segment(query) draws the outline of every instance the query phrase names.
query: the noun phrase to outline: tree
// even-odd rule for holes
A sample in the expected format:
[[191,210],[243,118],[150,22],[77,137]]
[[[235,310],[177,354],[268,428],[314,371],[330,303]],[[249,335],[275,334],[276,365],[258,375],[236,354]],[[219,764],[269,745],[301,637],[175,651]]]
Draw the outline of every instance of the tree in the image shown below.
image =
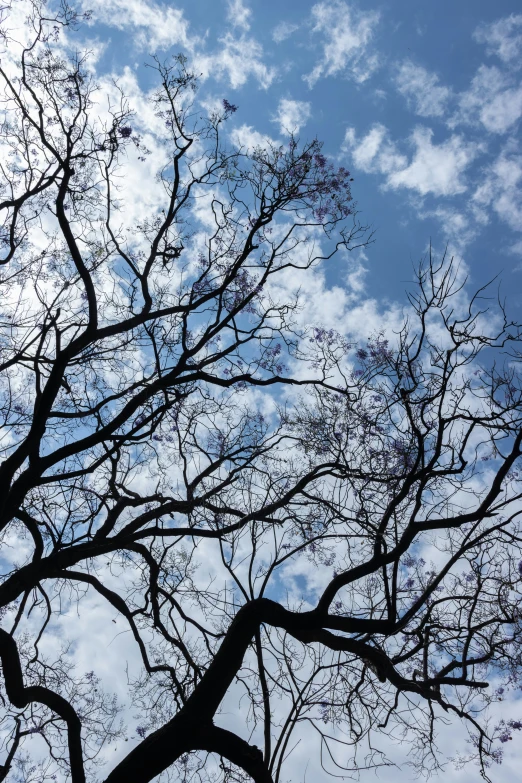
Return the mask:
[[[98,773],[109,783],[144,783],[163,773],[179,779],[282,781],[294,740],[304,729],[317,735],[325,768],[350,775],[388,762],[373,740],[376,733],[411,740],[418,769],[437,767],[436,725],[454,716],[470,728],[469,751],[457,761],[477,758],[483,777],[521,721],[486,723],[486,708],[520,683],[521,637],[520,467],[522,403],[518,366],[520,333],[499,304],[495,316],[483,306],[484,289],[466,303],[458,270],[448,258],[421,264],[403,328],[393,339],[374,334],[363,347],[328,329],[299,326],[299,297],[290,298],[283,281],[368,240],[354,216],[350,174],[331,165],[317,141],[251,150],[227,149],[220,129],[237,108],[227,101],[203,117],[195,97],[197,83],[183,57],[153,64],[157,84],[149,119],[135,117],[122,92],[106,106],[84,55],[71,55],[67,37],[80,19],[68,6],[54,17],[35,1],[27,23],[33,37],[18,46],[5,30],[9,55],[3,64],[2,177],[2,406],[1,521],[4,573],[0,588],[4,777],[26,781],[65,778],[81,783],[102,764],[107,743],[128,738],[117,704],[94,673],[75,670],[66,638],[57,653],[46,644],[57,620],[95,594],[127,623],[144,668],[129,690],[140,719],[131,751]],[[130,165],[148,164],[150,152],[132,125],[149,123],[163,156],[157,180],[163,195],[137,223],[128,223],[125,185]],[[236,732],[220,711],[227,698],[240,705],[250,728]],[[287,591],[291,573],[314,568],[316,590]],[[197,561],[213,562],[212,574]]]

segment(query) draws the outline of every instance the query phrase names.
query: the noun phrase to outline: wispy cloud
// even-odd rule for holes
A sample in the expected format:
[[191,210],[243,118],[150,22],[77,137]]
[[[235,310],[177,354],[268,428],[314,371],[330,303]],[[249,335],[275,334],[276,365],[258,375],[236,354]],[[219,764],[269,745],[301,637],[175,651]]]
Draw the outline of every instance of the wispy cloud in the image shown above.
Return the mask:
[[450,126],[455,126],[460,123],[481,124],[489,132],[503,134],[511,130],[522,115],[522,84],[515,83],[510,75],[503,72],[495,66],[482,65],[478,70],[472,81],[469,89],[460,94],[457,111],[450,121]]
[[509,142],[492,164],[485,169],[481,183],[474,193],[473,201],[478,207],[492,209],[503,222],[515,231],[522,231],[522,155],[516,142]]
[[399,65],[394,80],[398,91],[405,96],[418,115],[426,117],[438,117],[444,115],[452,92],[450,88],[439,84],[439,77],[435,74],[430,72],[421,66],[407,60]]
[[252,126],[245,124],[233,130],[231,134],[232,143],[237,147],[246,151],[250,152],[257,148],[267,149],[274,146],[278,146],[279,142],[273,139],[269,136],[256,131]]
[[280,43],[287,39],[295,32],[299,29],[299,25],[288,22],[283,21],[274,28],[272,32],[272,38],[276,43]]
[[229,21],[234,27],[238,27],[246,31],[250,30],[250,18],[252,13],[251,9],[246,6],[242,0],[228,0],[228,8],[227,17]]
[[522,14],[512,14],[509,16],[498,20],[490,24],[482,24],[474,31],[474,39],[481,43],[485,43],[489,54],[497,56],[505,63],[518,67],[522,67]]
[[265,89],[269,87],[276,77],[277,71],[276,67],[267,66],[263,61],[263,48],[259,42],[253,38],[241,34],[238,38],[228,31],[219,41],[219,46],[213,53],[199,53],[195,59],[196,70],[202,74],[203,78],[212,77],[218,79],[227,79],[233,90],[242,86],[252,77],[257,80],[259,86]]
[[182,10],[171,5],[161,5],[152,0],[148,2],[144,0],[83,0],[85,8],[93,11],[93,21],[101,22],[121,30],[133,30],[134,34],[132,42],[133,47],[150,52],[167,49],[173,46],[180,46],[190,51],[199,43],[199,38],[189,35],[189,24]]
[[358,140],[353,127],[347,130],[343,147],[344,151],[350,154],[355,165],[364,171],[384,175],[383,187],[394,189],[404,188],[415,191],[421,195],[450,196],[462,193],[468,188],[463,173],[483,148],[479,143],[466,142],[461,136],[453,135],[441,144],[433,144],[433,130],[420,126],[414,129],[408,140],[409,146],[415,149],[410,159],[399,151],[398,146],[391,138],[385,126],[377,123],[364,138]]
[[286,99],[282,98],[279,103],[277,112],[272,121],[278,123],[281,134],[285,134],[298,133],[301,127],[305,125],[311,116],[311,103],[309,102]]
[[322,37],[323,54],[311,72],[303,77],[311,88],[322,77],[341,75],[350,76],[360,82],[365,81],[378,66],[379,60],[377,53],[369,51],[369,46],[381,15],[375,11],[358,11],[341,0],[333,0],[329,2],[321,2],[313,6],[311,13],[312,32]]

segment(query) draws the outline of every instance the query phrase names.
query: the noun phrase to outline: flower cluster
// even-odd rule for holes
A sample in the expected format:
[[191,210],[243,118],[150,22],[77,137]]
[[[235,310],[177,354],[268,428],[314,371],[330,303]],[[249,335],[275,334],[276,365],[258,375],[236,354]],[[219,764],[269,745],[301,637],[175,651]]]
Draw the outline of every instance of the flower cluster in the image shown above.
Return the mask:
[[393,357],[393,353],[389,346],[389,341],[380,334],[376,337],[368,340],[367,348],[359,348],[356,352],[356,358],[361,362],[369,366],[378,366],[389,362]]
[[512,734],[514,730],[522,731],[522,721],[514,720],[510,720],[506,722],[502,721],[496,728],[501,732],[498,738],[501,743],[505,743],[513,739]]
[[324,724],[328,723],[329,719],[329,702],[323,701],[319,703],[320,718]]
[[226,114],[230,115],[234,113],[238,110],[238,106],[231,103],[226,99],[223,99],[222,104],[223,104],[223,108]]
[[244,313],[255,313],[255,303],[256,299],[261,292],[261,288],[253,276],[249,274],[246,270],[240,269],[235,276],[225,294],[225,308],[230,312],[240,307],[245,300],[251,297],[241,308]]
[[334,224],[353,214],[351,190],[351,183],[353,179],[344,167],[335,168],[321,152],[321,144],[315,140],[300,151],[296,139],[291,139],[288,148],[282,146],[277,148],[272,146],[268,150],[261,148],[255,150],[253,156],[258,165],[258,172],[264,180],[276,181],[277,190],[283,193],[286,204],[297,201],[309,208],[314,218],[324,225]]
[[282,350],[280,343],[274,343],[276,344],[267,346],[264,350],[261,358],[258,363],[261,368],[269,371],[276,372],[279,376],[285,371],[286,367],[281,361],[280,357]]
[[326,158],[320,153],[315,153],[314,162],[320,173],[320,178],[317,183],[315,192],[311,197],[312,203],[316,204],[313,215],[321,222],[347,217],[354,212],[350,204],[352,200],[350,184],[353,180],[348,170],[343,167],[336,169],[331,165],[327,163]]

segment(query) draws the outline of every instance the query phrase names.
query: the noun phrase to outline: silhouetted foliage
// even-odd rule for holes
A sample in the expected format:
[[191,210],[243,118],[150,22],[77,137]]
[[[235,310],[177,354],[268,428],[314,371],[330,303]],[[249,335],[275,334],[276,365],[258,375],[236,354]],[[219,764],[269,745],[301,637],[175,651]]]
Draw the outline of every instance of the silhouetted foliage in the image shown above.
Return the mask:
[[[144,783],[164,772],[181,781],[212,780],[275,783],[289,779],[284,764],[303,731],[315,736],[324,768],[348,776],[387,763],[378,733],[413,744],[409,761],[423,771],[438,766],[437,722],[460,718],[470,731],[460,762],[477,758],[482,775],[522,722],[491,724],[483,720],[487,706],[520,685],[522,561],[520,524],[522,416],[518,327],[508,322],[501,305],[488,312],[483,291],[467,302],[457,267],[448,259],[422,263],[400,333],[372,335],[363,346],[319,325],[305,326],[293,283],[311,268],[368,240],[354,216],[349,172],[332,165],[316,141],[248,150],[229,148],[221,138],[222,125],[238,108],[226,99],[207,115],[195,101],[197,82],[183,57],[153,64],[157,82],[148,117],[134,115],[123,93],[109,105],[96,85],[86,55],[69,56],[60,34],[82,20],[68,7],[50,19],[37,2],[27,23],[33,38],[18,48],[5,31],[10,53],[2,63],[2,253],[0,522],[4,549],[1,612],[3,779],[37,781],[102,775],[108,783]],[[107,743],[128,738],[117,703],[94,673],[73,668],[66,614],[96,594],[127,624],[144,672],[129,688],[139,719],[129,753],[111,766],[102,752]],[[148,124],[165,162],[157,173],[164,197],[156,204],[144,194],[138,223],[127,223],[129,169],[151,163],[143,128]],[[242,733],[222,709],[227,698],[244,717]],[[112,679],[127,681],[124,661]]]

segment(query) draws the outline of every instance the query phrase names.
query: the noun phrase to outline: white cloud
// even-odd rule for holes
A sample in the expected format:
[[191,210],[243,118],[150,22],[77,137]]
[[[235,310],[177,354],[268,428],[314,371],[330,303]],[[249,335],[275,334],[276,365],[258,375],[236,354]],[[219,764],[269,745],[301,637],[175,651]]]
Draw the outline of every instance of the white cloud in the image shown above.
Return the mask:
[[473,196],[473,201],[477,206],[490,208],[497,213],[498,217],[515,231],[522,231],[522,155],[511,141],[486,171],[482,183]]
[[395,79],[395,83],[399,92],[407,98],[409,102],[413,103],[415,112],[421,116],[443,116],[452,93],[448,87],[440,85],[438,76],[415,64],[407,59],[399,67]]
[[244,5],[243,0],[228,0],[228,7],[227,18],[232,24],[232,25],[240,28],[246,31],[250,29],[250,23],[251,9]]
[[[366,273],[367,255],[359,253],[354,259],[347,254],[339,254],[336,262],[342,275],[342,285],[329,285],[325,274],[326,270],[324,266],[319,266],[309,271],[307,275],[296,275],[294,270],[290,268],[281,273],[273,284],[271,292],[275,300],[290,301],[294,296],[299,295],[300,307],[295,315],[300,327],[321,326],[327,329],[333,329],[342,334],[358,340],[364,340],[370,335],[381,330],[397,334],[403,321],[403,306],[395,302],[382,303],[365,295],[364,277]],[[310,368],[302,363],[296,362],[292,369],[299,377],[309,376]],[[301,252],[306,253],[307,247],[303,246]]]
[[480,43],[486,43],[488,54],[494,54],[507,64],[511,64],[516,67],[520,67],[522,55],[522,14],[512,14],[493,23],[480,25],[474,32],[474,39]]
[[[509,248],[510,252],[516,255],[518,255],[522,257],[522,240],[520,240],[514,244]],[[519,271],[521,268],[519,265],[517,268]]]
[[359,250],[357,254],[349,259],[349,267],[344,279],[345,279],[348,301],[354,301],[361,300],[362,296],[366,291],[366,280],[369,270],[367,263],[369,259],[364,247]]
[[420,213],[420,217],[425,218],[435,218],[440,224],[442,233],[449,245],[450,255],[453,255],[453,249],[460,255],[469,244],[476,238],[478,229],[476,223],[466,214],[456,209],[440,205],[434,210]]
[[454,135],[440,145],[433,145],[432,140],[433,133],[429,128],[419,127],[412,132],[411,140],[416,148],[412,161],[406,169],[397,171],[390,175],[388,183],[391,188],[404,187],[416,190],[422,195],[429,193],[439,196],[448,196],[464,192],[467,188],[462,178],[464,171],[476,156],[480,149],[479,145],[465,142],[461,136]]
[[233,130],[231,134],[231,142],[237,147],[249,152],[259,147],[264,149],[275,146],[279,146],[279,142],[257,131],[251,126],[245,124]]
[[258,41],[245,35],[250,26],[251,11],[242,0],[228,0],[228,17],[233,26],[241,29],[241,35],[235,36],[230,30],[219,41],[219,49],[208,54],[201,51],[202,39],[189,34],[189,22],[185,19],[183,10],[152,1],[140,0],[97,0],[85,0],[84,5],[95,12],[92,19],[120,29],[131,29],[135,30],[133,42],[137,47],[151,52],[177,46],[195,53],[193,63],[196,70],[205,78],[212,74],[216,79],[227,78],[232,88],[241,87],[252,76],[264,88],[268,88],[276,76],[276,69],[263,64],[263,50]]
[[355,10],[342,0],[333,0],[329,2],[321,2],[313,6],[311,13],[313,26],[312,31],[323,35],[323,55],[309,74],[303,77],[311,88],[320,78],[344,73],[352,76],[358,82],[364,82],[378,66],[378,56],[367,51],[380,17],[380,13],[373,11],[364,12]]
[[281,134],[285,134],[298,133],[301,127],[306,124],[311,115],[311,103],[309,102],[286,99],[281,99],[279,103],[277,113],[273,119],[274,122],[279,124]]
[[450,126],[454,126],[460,122],[474,124],[480,122],[487,131],[494,133],[507,133],[522,116],[522,85],[513,85],[511,78],[494,65],[490,67],[483,65],[478,70],[468,90],[460,94],[458,111],[450,121]]
[[250,77],[254,77],[262,88],[267,89],[272,83],[276,75],[276,69],[265,65],[263,61],[263,50],[261,44],[254,39],[241,35],[238,39],[228,32],[219,41],[223,48],[211,54],[199,54],[195,61],[197,71],[202,73],[203,78],[207,78],[211,75],[216,79],[228,78],[231,87],[235,89],[244,85]]
[[288,38],[295,32],[299,29],[299,25],[283,21],[274,28],[272,32],[272,38],[276,43],[280,43]]
[[389,174],[400,169],[404,169],[407,165],[407,158],[399,153],[394,142],[389,139],[389,135],[385,126],[381,124],[375,124],[363,139],[357,140],[354,128],[348,128],[346,132],[343,147],[343,151],[350,153],[350,157],[356,167],[368,173],[374,173]]
[[136,31],[133,41],[133,45],[151,52],[176,46],[181,46],[190,51],[197,42],[197,38],[189,36],[189,23],[184,17],[183,10],[175,8],[170,5],[161,5],[152,0],[148,2],[144,0],[84,0],[83,6],[93,11],[93,22],[98,21],[121,30],[132,28]]
[[344,152],[349,152],[355,165],[363,171],[385,175],[384,187],[395,189],[402,187],[416,191],[423,196],[430,193],[436,196],[450,196],[465,192],[466,186],[463,177],[464,171],[482,149],[480,144],[465,142],[461,136],[455,135],[438,145],[432,143],[433,132],[429,128],[421,127],[415,128],[408,141],[416,148],[410,161],[398,151],[396,143],[391,140],[387,130],[383,125],[376,124],[363,139],[357,140],[354,129],[350,127],[346,133],[343,148]]

